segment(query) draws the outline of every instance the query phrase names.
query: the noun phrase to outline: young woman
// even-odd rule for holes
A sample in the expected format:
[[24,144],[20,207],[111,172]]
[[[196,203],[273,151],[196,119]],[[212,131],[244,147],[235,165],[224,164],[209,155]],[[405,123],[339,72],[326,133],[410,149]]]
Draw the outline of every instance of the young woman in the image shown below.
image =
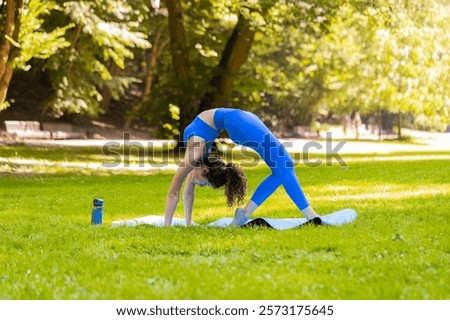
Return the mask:
[[187,146],[185,157],[176,172],[171,184],[167,197],[165,215],[165,225],[170,227],[179,198],[182,184],[186,180],[183,198],[186,223],[190,227],[192,220],[192,210],[194,199],[194,190],[196,185],[217,188],[224,186],[228,205],[230,206],[243,200],[246,189],[246,179],[242,170],[235,164],[225,164],[220,158],[208,156],[209,152],[214,141],[222,130],[226,131],[230,139],[237,144],[250,148],[257,152],[270,168],[272,172],[257,188],[251,199],[245,208],[237,208],[234,219],[230,225],[242,226],[258,207],[282,184],[289,196],[308,220],[313,220],[314,224],[322,224],[321,219],[308,203],[295,174],[293,160],[281,143],[256,115],[239,109],[219,108],[205,111],[199,114],[185,130],[183,138]]

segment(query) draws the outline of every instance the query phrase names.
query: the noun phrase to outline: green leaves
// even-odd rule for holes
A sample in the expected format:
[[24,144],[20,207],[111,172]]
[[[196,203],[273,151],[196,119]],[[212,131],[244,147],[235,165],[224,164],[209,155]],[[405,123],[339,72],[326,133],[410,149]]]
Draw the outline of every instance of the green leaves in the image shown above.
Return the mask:
[[[89,35],[94,44],[102,48],[104,61],[109,61],[111,58],[119,67],[124,68],[124,63],[126,58],[133,58],[132,48],[149,48],[150,44],[147,40],[147,36],[141,32],[132,31],[132,24],[121,21],[107,21],[98,15],[95,11],[96,2],[80,1],[69,1],[64,4],[64,11],[71,19],[76,24],[82,26],[82,31],[85,35]],[[109,1],[98,1],[102,4],[107,4]]]
[[[21,26],[19,40],[8,39],[21,53],[14,61],[14,67],[28,70],[32,67],[42,68],[48,72],[56,97],[54,108],[59,111],[83,112],[92,115],[102,112],[100,104],[105,87],[110,89],[113,98],[119,99],[131,83],[150,79],[152,93],[145,96],[141,116],[154,119],[152,125],[169,123],[175,128],[177,120],[171,116],[170,104],[181,106],[180,123],[187,117],[183,106],[188,99],[193,104],[188,112],[195,113],[199,101],[209,93],[213,94],[218,91],[212,78],[225,74],[218,66],[227,54],[225,48],[238,21],[243,20],[256,32],[246,61],[232,72],[233,87],[224,94],[225,104],[261,110],[269,118],[277,117],[288,126],[310,123],[318,113],[345,113],[357,110],[366,114],[381,109],[392,112],[413,114],[431,123],[448,122],[450,111],[450,10],[449,2],[426,0],[321,1],[267,0],[204,0],[180,1],[186,37],[185,53],[189,60],[190,82],[176,79],[169,51],[164,49],[168,43],[167,10],[165,1],[156,11],[148,0],[53,0],[49,1],[27,0],[21,13]],[[151,72],[148,72],[151,58],[149,38],[154,42],[155,51]],[[127,71],[114,72],[116,66]],[[46,62],[37,63],[38,58]]]
[[74,27],[74,24],[68,24],[63,27],[58,27],[47,33],[43,27],[45,17],[50,15],[52,11],[60,9],[54,1],[45,2],[38,0],[30,0],[25,2],[25,6],[21,14],[21,26],[19,36],[19,43],[13,45],[20,47],[20,55],[14,60],[14,66],[28,71],[32,67],[26,63],[33,58],[46,59],[58,52],[60,49],[68,47],[71,44],[65,39],[66,31]]
[[71,46],[59,55],[54,57],[47,62],[46,67],[51,70],[51,79],[56,92],[56,98],[53,105],[54,109],[62,112],[81,113],[94,116],[101,112],[100,103],[103,98],[100,90],[105,86],[109,89],[113,99],[119,99],[131,83],[140,81],[135,77],[131,77],[111,74],[110,69],[113,63],[121,69],[125,68],[125,61],[134,57],[134,50],[138,48],[145,49],[150,47],[146,34],[137,30],[138,26],[135,21],[130,21],[134,16],[134,8],[125,1],[115,0],[97,0],[95,1],[63,1],[62,5],[64,13],[69,21],[76,26],[71,37]]
[[0,103],[0,111],[7,109],[10,105],[7,101],[3,101],[5,102]]
[[[358,13],[356,8],[349,4],[342,7],[332,23],[333,27],[328,35],[321,38],[321,43],[317,57],[323,56],[327,75],[325,85],[329,90],[321,103],[329,105],[337,111],[342,110],[342,106],[349,101],[353,101],[352,107],[369,111],[381,108],[394,112],[408,112],[418,115],[432,113],[445,113],[449,106],[442,94],[442,88],[447,86],[449,70],[448,65],[450,48],[447,33],[442,31],[450,18],[448,6],[440,5],[431,1],[400,1],[380,1]],[[416,14],[420,8],[420,14]]]

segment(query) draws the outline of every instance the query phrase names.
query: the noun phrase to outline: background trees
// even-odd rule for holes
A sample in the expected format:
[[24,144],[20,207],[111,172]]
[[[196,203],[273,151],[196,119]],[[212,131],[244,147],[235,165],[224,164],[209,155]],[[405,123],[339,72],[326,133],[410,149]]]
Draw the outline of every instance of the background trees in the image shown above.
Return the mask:
[[[21,79],[37,75],[42,82],[48,84],[48,91],[34,104],[39,110],[41,120],[54,116],[71,118],[75,115],[107,118],[119,113],[121,119],[116,125],[129,128],[139,122],[158,129],[161,136],[171,136],[180,132],[197,113],[205,109],[222,105],[242,107],[259,113],[269,124],[286,126],[309,125],[317,121],[336,121],[345,114],[357,112],[377,123],[380,114],[396,114],[399,134],[405,124],[427,129],[443,129],[449,122],[449,27],[450,5],[448,1],[428,0],[319,1],[265,0],[243,2],[235,0],[151,0],[104,0],[78,1],[0,0],[0,54],[0,96],[3,110],[16,97],[6,95],[14,69]],[[11,107],[26,113],[28,109],[17,103]],[[26,97],[28,91],[22,88],[20,95]],[[8,115],[9,109],[0,113],[0,117]]]
[[54,28],[44,31],[42,27],[44,21],[43,17],[47,16],[52,12],[59,9],[54,1],[43,2],[36,0],[6,0],[1,2],[3,29],[1,30],[0,47],[0,110],[7,108],[6,94],[15,68],[20,68],[24,70],[30,70],[31,66],[27,63],[33,58],[46,59],[55,54],[58,50],[68,46],[69,44],[64,37],[66,30],[72,28],[71,24]]
[[449,75],[448,33],[442,31],[449,28],[449,7],[441,5],[433,1],[380,1],[370,6],[354,6],[347,4],[341,7],[339,13],[332,22],[333,31],[320,40],[318,53],[315,57],[318,63],[327,68],[325,82],[325,96],[320,103],[322,107],[328,107],[337,112],[354,111],[378,113],[385,111],[397,114],[399,136],[401,133],[402,115],[407,114],[414,116],[419,127],[426,127],[426,117],[436,125],[440,122],[444,127],[448,118],[449,104],[447,90]]

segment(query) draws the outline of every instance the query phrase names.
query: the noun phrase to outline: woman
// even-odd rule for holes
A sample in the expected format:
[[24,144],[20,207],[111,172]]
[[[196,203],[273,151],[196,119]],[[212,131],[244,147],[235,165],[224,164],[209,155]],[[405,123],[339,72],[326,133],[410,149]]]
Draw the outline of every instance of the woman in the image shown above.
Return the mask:
[[281,143],[256,115],[239,109],[219,108],[205,111],[199,114],[185,130],[183,138],[187,146],[185,156],[174,176],[167,197],[165,215],[165,225],[170,227],[178,201],[182,184],[186,179],[186,184],[183,195],[186,224],[190,227],[192,220],[192,208],[194,200],[194,190],[196,185],[217,188],[225,185],[225,189],[228,205],[242,201],[245,194],[246,179],[241,169],[235,164],[226,164],[217,158],[207,156],[212,144],[222,130],[226,131],[231,140],[238,144],[252,149],[257,152],[273,172],[257,188],[251,199],[245,208],[237,208],[234,219],[230,225],[242,226],[260,205],[282,184],[290,197],[308,220],[312,220],[314,224],[322,224],[321,219],[308,203],[295,174],[293,160]]

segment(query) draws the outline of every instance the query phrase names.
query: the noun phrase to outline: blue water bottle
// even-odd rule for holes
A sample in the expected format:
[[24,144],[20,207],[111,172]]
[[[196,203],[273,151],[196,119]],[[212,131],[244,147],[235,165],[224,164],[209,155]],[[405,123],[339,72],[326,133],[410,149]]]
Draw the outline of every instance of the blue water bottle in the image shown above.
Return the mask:
[[100,225],[102,224],[103,212],[103,199],[99,199],[95,198],[93,202],[93,206],[91,220],[91,224],[94,225]]

